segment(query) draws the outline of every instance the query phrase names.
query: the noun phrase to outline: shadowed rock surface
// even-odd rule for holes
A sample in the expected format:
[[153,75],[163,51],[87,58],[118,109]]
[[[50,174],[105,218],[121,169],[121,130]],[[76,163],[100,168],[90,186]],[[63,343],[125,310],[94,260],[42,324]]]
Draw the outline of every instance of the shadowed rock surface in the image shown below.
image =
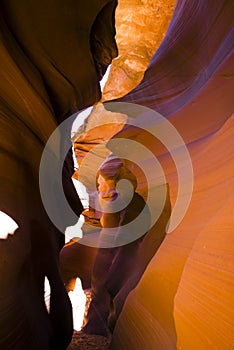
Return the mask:
[[[20,2],[13,1],[1,1],[0,8],[0,77],[0,114],[1,118],[0,161],[1,198],[0,209],[12,217],[20,227],[15,234],[0,242],[0,287],[1,291],[0,310],[0,348],[6,350],[11,349],[26,350],[66,349],[72,335],[72,316],[70,303],[59,273],[58,254],[64,242],[64,237],[53,225],[47,215],[41,201],[38,182],[40,159],[47,140],[58,124],[73,113],[98,101],[100,97],[99,81],[117,51],[114,39],[114,17],[115,1],[93,1],[83,2],[49,1]],[[63,175],[64,190],[70,204],[78,216],[81,212],[82,208],[70,178],[73,172],[72,160],[67,157]],[[47,275],[51,288],[51,309],[48,315],[44,303],[44,279]],[[64,140],[60,143],[58,135],[57,144],[52,152],[52,162],[58,163],[65,144],[70,141]],[[64,227],[68,224],[66,216],[60,212]],[[51,185],[52,196],[57,195]],[[57,179],[53,179],[55,188]],[[59,205],[54,209],[59,211]]]
[[[232,350],[234,342],[233,257],[234,250],[232,237],[233,205],[231,196],[233,191],[233,99],[233,0],[212,1],[178,0],[165,38],[153,56],[141,82],[131,93],[128,79],[125,93],[121,89],[108,98],[115,98],[127,93],[120,101],[132,102],[152,108],[166,116],[182,136],[189,150],[194,170],[194,190],[189,210],[180,225],[165,238],[156,255],[150,240],[144,247],[153,259],[145,261],[145,254],[139,257],[148,266],[136,288],[128,296],[114,332],[111,349],[120,350],[221,349]],[[98,81],[116,53],[114,41],[113,14],[114,1],[100,1],[78,2],[71,7],[67,2],[61,1],[20,3],[16,1],[1,1],[0,83],[1,131],[0,145],[1,209],[15,219],[20,228],[15,235],[0,241],[1,271],[0,285],[1,293],[0,348],[6,349],[29,350],[65,349],[71,338],[71,309],[58,270],[58,251],[61,246],[61,236],[51,224],[43,208],[38,187],[38,169],[41,155],[47,139],[60,121],[80,109],[96,102],[100,97]],[[143,137],[139,130],[123,130],[121,135],[139,141],[143,140],[152,147],[164,170],[170,187],[172,210],[176,201],[178,185],[176,168],[165,150]],[[46,313],[43,301],[43,290],[42,283],[46,274],[50,280],[53,292],[53,304],[51,317]],[[126,15],[132,11],[134,2],[126,2]],[[148,2],[141,1],[138,5],[146,4],[143,12],[149,14]],[[158,44],[147,54],[148,60]],[[108,18],[102,21],[98,13]],[[59,148],[54,156],[59,159]],[[145,70],[140,64],[139,71]]]

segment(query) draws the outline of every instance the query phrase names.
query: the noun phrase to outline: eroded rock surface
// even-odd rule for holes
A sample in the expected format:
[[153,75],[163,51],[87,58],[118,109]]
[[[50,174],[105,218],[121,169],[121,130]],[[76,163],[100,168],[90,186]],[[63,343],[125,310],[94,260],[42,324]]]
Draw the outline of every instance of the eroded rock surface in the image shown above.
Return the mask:
[[[233,346],[233,284],[229,282],[233,279],[233,246],[230,241],[231,201],[230,195],[234,186],[231,167],[233,159],[230,135],[233,128],[233,102],[232,97],[233,76],[233,45],[232,40],[233,32],[231,16],[233,5],[231,1],[210,4],[199,1],[178,1],[169,30],[161,46],[154,56],[142,82],[130,93],[120,100],[145,105],[159,111],[171,121],[186,142],[194,169],[194,187],[192,200],[187,213],[182,222],[172,233],[168,234],[158,252],[154,257],[137,287],[128,298],[115,330],[111,350],[151,349],[220,349],[224,347],[231,350]],[[159,153],[159,158],[166,172],[170,186],[172,203],[175,203],[177,186],[176,173],[166,156],[161,158]],[[140,139],[140,135],[132,134],[131,137]]]
[[103,100],[111,100],[123,96],[139,84],[143,77],[145,71],[150,62],[151,58],[162,41],[167,31],[173,12],[175,4],[175,0],[165,0],[167,1],[157,0],[154,1],[150,0],[119,0],[116,12],[116,26],[117,30],[116,39],[119,53],[117,58],[112,63],[108,81],[104,89],[102,97]]
[[[61,121],[88,105],[95,103],[100,97],[99,80],[112,59],[117,53],[114,37],[115,33],[113,13],[116,5],[115,1],[103,1],[73,2],[59,1],[24,1],[20,3],[14,0],[0,2],[0,102],[1,131],[0,144],[0,209],[13,218],[20,228],[5,240],[0,240],[0,287],[1,291],[0,308],[0,349],[35,350],[66,349],[72,335],[72,312],[70,303],[59,272],[58,253],[64,242],[64,237],[52,223],[46,213],[41,199],[39,185],[39,170],[42,153],[48,138]],[[70,177],[73,172],[73,164],[67,159],[67,167],[63,174],[64,190],[77,215],[81,214],[81,206]],[[46,275],[51,287],[51,306],[49,315],[43,303],[44,293],[43,287]],[[57,144],[51,153],[52,161],[58,164],[65,141],[60,142],[58,134]],[[56,194],[56,176],[52,177],[53,184],[47,194],[53,198]],[[62,220],[62,225],[66,226],[66,214]],[[59,208],[58,200],[54,207],[55,211]]]
[[[115,79],[112,74],[103,94],[104,99],[117,98],[135,88],[120,100],[144,105],[162,113],[169,119],[182,136],[190,153],[194,169],[194,190],[191,204],[187,213],[179,227],[168,235],[155,256],[152,248],[151,261],[138,286],[128,297],[115,329],[111,349],[136,350],[140,349],[155,350],[173,350],[177,348],[186,350],[233,349],[233,312],[234,308],[233,271],[233,249],[230,225],[232,220],[233,204],[230,196],[233,192],[232,165],[233,121],[230,117],[233,111],[233,1],[229,0],[206,2],[202,0],[177,1],[175,11],[169,29],[166,33],[175,2],[142,1],[121,1],[117,21],[120,28],[117,36],[120,53],[112,69],[117,74]],[[1,328],[0,347],[6,349],[14,346],[18,349],[51,349],[51,341],[65,349],[71,330],[67,299],[58,272],[57,256],[58,240],[50,240],[51,225],[42,208],[38,186],[38,170],[41,154],[48,137],[57,125],[58,121],[86,106],[95,103],[100,96],[98,82],[104,71],[102,63],[109,64],[109,60],[98,59],[102,52],[116,54],[115,43],[110,44],[111,50],[101,51],[98,42],[91,47],[96,51],[95,57],[91,56],[88,33],[83,48],[84,30],[76,37],[80,21],[76,16],[81,12],[66,7],[67,2],[55,1],[59,12],[54,11],[54,3],[41,1],[25,7],[17,1],[1,1],[1,77],[0,81],[2,134],[0,139],[1,145],[1,208],[12,216],[21,227],[15,235],[0,243],[2,263],[1,268]],[[45,274],[50,277],[56,292],[52,319],[47,315],[41,303],[44,291],[39,287]],[[176,169],[172,166],[168,155],[158,154],[166,173],[170,188],[172,204],[176,201],[178,187]],[[116,2],[95,1],[82,3],[82,21],[85,7],[90,26],[96,15],[103,5]],[[112,22],[101,21],[100,33],[106,45],[114,34]],[[94,144],[100,142],[100,135],[89,129],[86,135]],[[111,23],[106,33],[103,37],[103,23]],[[52,24],[58,14],[59,32]],[[127,288],[123,289],[119,297],[122,302]],[[132,135],[137,141],[141,140],[142,135]],[[147,264],[143,253],[138,259]],[[36,281],[31,266],[38,272]],[[146,250],[153,247],[150,239]],[[143,78],[143,73],[150,60],[150,64]],[[150,30],[146,35],[143,31],[147,26]],[[84,144],[85,152],[90,150],[89,146]],[[128,28],[132,20],[133,32]],[[155,25],[160,27],[159,33],[155,31]],[[81,136],[79,148],[85,139]],[[163,37],[159,50],[155,51]],[[101,129],[106,134],[111,131]],[[158,8],[162,8],[162,16]]]

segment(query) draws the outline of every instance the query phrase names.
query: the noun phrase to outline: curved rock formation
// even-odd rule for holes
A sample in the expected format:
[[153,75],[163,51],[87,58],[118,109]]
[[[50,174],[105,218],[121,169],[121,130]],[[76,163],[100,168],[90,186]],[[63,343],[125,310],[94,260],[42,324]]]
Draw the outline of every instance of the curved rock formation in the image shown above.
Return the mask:
[[[231,234],[233,180],[231,176],[233,156],[232,146],[233,108],[233,1],[178,0],[165,38],[155,53],[141,82],[133,91],[129,92],[133,85],[127,79],[126,90],[114,89],[108,83],[103,98],[116,98],[130,92],[117,101],[135,103],[152,108],[166,116],[184,139],[190,154],[194,170],[194,190],[189,210],[178,227],[164,239],[166,218],[158,222],[149,235],[137,257],[140,268],[121,290],[115,304],[124,306],[116,325],[111,346],[112,350],[156,350],[181,349],[185,350],[234,349],[233,308],[233,246]],[[115,33],[113,12],[117,1],[99,0],[83,2],[51,1],[18,2],[13,0],[3,0],[0,6],[1,41],[0,46],[0,97],[1,131],[0,146],[1,210],[10,215],[20,227],[15,234],[0,242],[0,286],[1,292],[0,311],[0,348],[23,350],[65,349],[70,340],[72,331],[71,307],[60,276],[58,262],[58,253],[63,243],[61,236],[49,221],[41,202],[38,183],[38,171],[41,155],[47,140],[58,124],[71,114],[96,102],[100,97],[98,82],[112,59],[117,53],[114,38]],[[176,167],[172,164],[170,156],[158,143],[154,144],[136,129],[130,130],[123,128],[119,135],[127,136],[152,147],[165,172],[170,188],[172,209],[176,201],[178,186]],[[82,209],[71,184],[70,177],[73,171],[71,160],[67,157],[64,169],[64,188],[73,209],[79,213]],[[134,5],[138,4],[139,13],[157,15],[154,1],[135,1],[123,2],[129,9],[123,23],[125,27]],[[43,300],[43,282],[46,274],[51,284],[51,314],[47,314]],[[168,15],[172,12],[174,1],[160,3],[163,7]],[[149,60],[158,45],[158,38],[145,54]],[[155,241],[154,232],[162,232],[161,240]],[[140,73],[136,78],[140,81],[144,67],[140,66]],[[170,20],[162,20],[164,31]],[[136,64],[128,58],[129,68]],[[59,149],[54,153],[54,158],[59,158]],[[135,9],[132,18],[138,17]],[[154,257],[155,249],[162,244]],[[125,15],[123,6],[119,13]],[[153,16],[150,26],[153,30]],[[147,18],[147,25],[152,18]],[[147,44],[150,37],[145,37]],[[133,69],[126,70],[132,74]]]
[[102,96],[103,101],[111,100],[125,95],[139,84],[143,77],[145,71],[155,51],[161,43],[167,31],[168,26],[171,19],[175,4],[175,0],[168,0],[164,1],[158,0],[119,0],[116,12],[116,39],[119,53],[117,58],[113,60],[107,82],[104,88]]
[[[49,1],[20,2],[12,0],[0,2],[0,28],[1,32],[0,53],[0,107],[1,121],[0,160],[1,198],[0,209],[12,217],[19,227],[15,234],[0,242],[0,287],[1,291],[0,310],[0,349],[9,349],[66,349],[72,334],[72,315],[70,303],[59,273],[58,253],[63,243],[63,237],[51,223],[44,209],[41,201],[38,182],[40,159],[45,145],[50,135],[61,121],[88,105],[95,103],[100,97],[99,81],[113,58],[117,53],[115,41],[114,14],[116,1],[103,0],[83,2]],[[79,215],[82,208],[70,178],[73,171],[72,163],[67,157],[63,174],[64,190],[73,209]],[[45,309],[43,285],[47,275],[51,289],[50,314]],[[64,141],[54,150],[53,159],[59,158],[59,147],[64,148]],[[61,213],[64,223],[66,227],[66,217]]]
[[[192,200],[188,212],[176,230],[167,236],[158,252],[149,265],[137,287],[128,298],[115,330],[111,349],[202,349],[233,349],[233,344],[233,262],[233,247],[230,236],[231,224],[231,194],[233,190],[233,183],[231,165],[233,161],[233,150],[231,136],[233,125],[233,101],[232,97],[233,81],[233,26],[233,5],[231,1],[222,1],[218,3],[211,3],[200,1],[178,1],[167,35],[151,61],[141,84],[120,100],[142,104],[152,108],[167,116],[185,140],[190,153],[194,169],[194,188]],[[173,204],[176,196],[176,172],[172,171],[165,158],[159,157],[168,176]]]

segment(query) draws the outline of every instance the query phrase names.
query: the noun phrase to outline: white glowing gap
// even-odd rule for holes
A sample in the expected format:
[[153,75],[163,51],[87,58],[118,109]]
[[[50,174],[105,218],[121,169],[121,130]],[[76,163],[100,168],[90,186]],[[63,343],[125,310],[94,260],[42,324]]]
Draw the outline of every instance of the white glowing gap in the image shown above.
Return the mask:
[[[83,124],[85,120],[90,114],[93,108],[93,106],[91,106],[78,113],[76,118],[72,125],[71,136],[73,136],[77,131],[79,127]],[[111,66],[109,65],[101,81],[100,82],[100,86],[102,92],[106,83],[110,72],[110,68]]]
[[10,233],[12,236],[19,227],[15,221],[9,216],[3,212],[1,210],[0,212],[0,239],[7,239],[7,238]]
[[73,312],[73,326],[74,330],[79,331],[81,330],[83,323],[85,310],[86,302],[86,296],[82,288],[81,284],[81,280],[78,278],[76,278],[76,281],[74,290],[69,292],[68,294],[70,298],[72,306]]
[[83,214],[82,216],[81,214],[76,224],[72,226],[68,226],[65,231],[65,243],[68,243],[71,239],[78,238],[76,239],[84,237],[83,236],[83,234],[82,227],[85,221]]
[[102,92],[104,88],[108,78],[110,71],[110,69],[111,65],[109,65],[106,71],[106,72],[103,77],[101,81],[100,82],[100,86]]
[[85,120],[90,114],[93,108],[93,106],[91,106],[78,113],[77,116],[72,125],[71,134],[72,138],[77,131],[82,124],[83,126],[83,124]]
[[[75,285],[74,290],[69,292],[68,294],[71,301],[73,313],[73,326],[74,330],[78,331],[81,330],[83,323],[85,310],[86,302],[86,296],[82,288],[81,281],[79,278],[76,278],[76,282]],[[51,290],[49,282],[47,278],[48,277],[45,277],[44,286],[44,298],[46,306],[48,313],[50,313],[50,298]]]
[[50,300],[51,290],[49,282],[50,281],[46,278],[48,277],[45,277],[44,284],[44,299],[45,303],[48,313],[50,313]]

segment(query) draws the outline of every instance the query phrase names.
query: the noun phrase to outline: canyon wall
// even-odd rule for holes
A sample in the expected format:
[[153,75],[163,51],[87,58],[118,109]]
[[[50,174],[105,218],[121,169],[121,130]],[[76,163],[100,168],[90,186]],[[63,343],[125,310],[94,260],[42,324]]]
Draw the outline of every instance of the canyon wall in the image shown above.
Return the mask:
[[[132,102],[152,108],[168,118],[184,139],[190,154],[194,170],[194,188],[191,202],[188,211],[180,224],[173,232],[169,233],[151,262],[138,285],[128,298],[114,332],[111,349],[135,350],[140,349],[181,349],[185,350],[232,349],[234,345],[234,299],[233,270],[234,264],[232,231],[233,191],[233,119],[232,115],[234,106],[232,97],[233,85],[233,29],[232,25],[233,3],[229,1],[212,2],[196,1],[178,1],[166,36],[152,59],[141,83],[132,91],[118,101]],[[166,156],[162,158],[158,157],[167,175],[171,191],[171,201],[175,204],[177,184],[176,171],[171,169]]]

